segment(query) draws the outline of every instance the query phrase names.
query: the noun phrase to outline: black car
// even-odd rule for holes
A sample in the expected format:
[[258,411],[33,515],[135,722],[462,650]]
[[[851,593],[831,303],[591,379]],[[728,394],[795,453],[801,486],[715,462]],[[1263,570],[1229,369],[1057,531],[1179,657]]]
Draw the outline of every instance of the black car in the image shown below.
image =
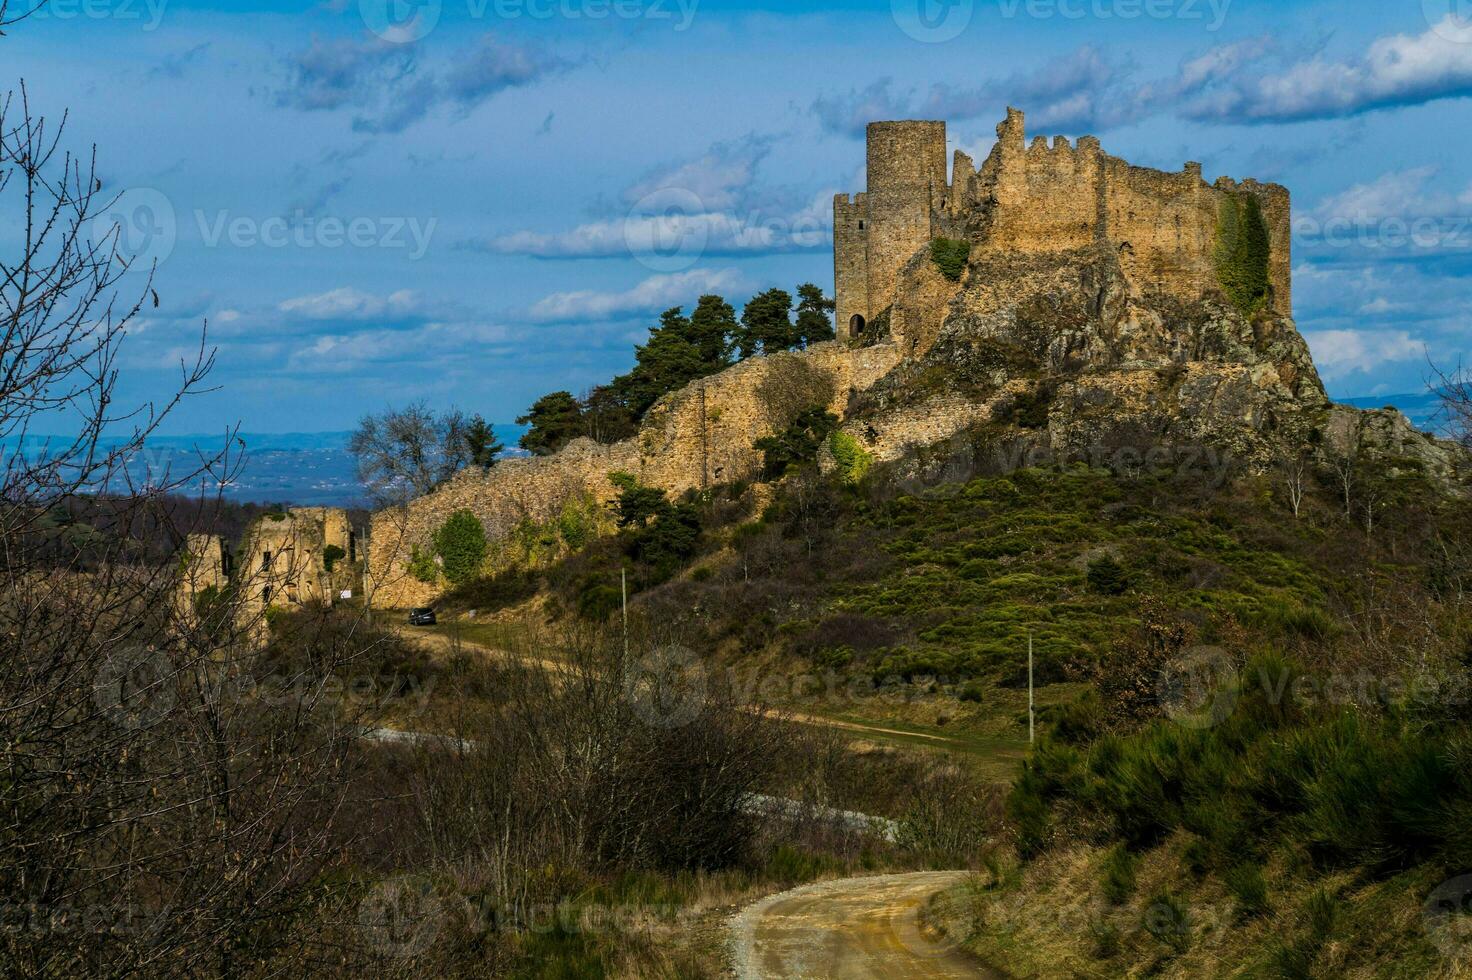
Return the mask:
[[435,612],[432,608],[424,607],[422,608],[416,608],[411,610],[408,617],[408,624],[415,626],[423,626],[436,625],[437,621]]

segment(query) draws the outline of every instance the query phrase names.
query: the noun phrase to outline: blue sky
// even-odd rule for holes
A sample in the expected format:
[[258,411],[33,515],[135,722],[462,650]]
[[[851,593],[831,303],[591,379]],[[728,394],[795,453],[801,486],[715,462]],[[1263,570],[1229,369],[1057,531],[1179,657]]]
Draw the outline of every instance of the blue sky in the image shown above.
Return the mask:
[[982,156],[1008,103],[1026,110],[1030,133],[1096,134],[1110,153],[1166,170],[1200,159],[1207,173],[1281,181],[1295,193],[1295,311],[1334,396],[1349,397],[1421,390],[1429,354],[1443,364],[1467,356],[1472,280],[1472,31],[1472,1],[1333,2],[1290,0],[875,0],[817,4],[726,0],[57,0],[0,39],[0,84],[26,83],[33,107],[54,117],[67,109],[70,146],[97,144],[102,173],[128,229],[126,245],[159,262],[159,309],[149,309],[124,350],[122,393],[136,401],[164,390],[206,319],[219,352],[218,391],[195,399],[171,421],[170,432],[349,429],[362,413],[420,398],[508,422],[546,390],[581,390],[624,369],[658,311],[714,290],[739,303],[758,289],[812,280],[831,290],[831,194],[863,188],[862,124],[873,118],[946,118],[952,144]]

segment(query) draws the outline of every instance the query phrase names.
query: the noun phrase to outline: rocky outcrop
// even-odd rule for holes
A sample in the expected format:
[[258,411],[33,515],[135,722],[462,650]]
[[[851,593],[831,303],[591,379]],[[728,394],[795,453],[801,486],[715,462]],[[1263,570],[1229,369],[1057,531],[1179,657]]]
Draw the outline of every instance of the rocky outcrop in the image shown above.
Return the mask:
[[[1049,254],[983,251],[972,258],[960,286],[945,302],[934,340],[857,398],[844,427],[881,460],[897,460],[981,424],[995,427],[999,438],[1022,437],[1059,455],[1083,458],[1102,445],[1146,454],[1162,446],[1207,446],[1247,467],[1262,468],[1284,453],[1341,451],[1352,435],[1362,451],[1414,459],[1434,474],[1450,477],[1459,462],[1456,447],[1427,438],[1394,410],[1368,413],[1330,404],[1303,338],[1290,318],[1267,312],[1249,317],[1214,296],[1190,301],[1162,293],[1145,294],[1129,280],[1113,248],[1100,245]],[[936,317],[934,273],[923,250],[906,266],[890,316],[894,322],[933,323]]]

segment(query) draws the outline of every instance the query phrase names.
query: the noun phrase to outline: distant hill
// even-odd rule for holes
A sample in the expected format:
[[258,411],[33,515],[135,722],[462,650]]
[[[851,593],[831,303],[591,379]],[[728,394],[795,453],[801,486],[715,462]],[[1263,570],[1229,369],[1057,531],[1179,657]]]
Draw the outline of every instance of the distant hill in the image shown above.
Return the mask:
[[[239,502],[286,503],[308,506],[361,506],[367,497],[356,475],[355,459],[346,451],[351,431],[298,433],[239,433],[232,457],[243,450],[245,455],[234,480],[221,488],[213,481],[202,481],[200,489],[209,495],[217,491],[228,499]],[[211,458],[225,448],[225,433],[150,437],[143,453],[129,462],[129,477],[136,483],[163,481],[165,472],[177,475],[194,471],[202,458]],[[55,452],[68,445],[73,436],[29,436],[22,447],[18,439],[0,440],[0,445],[8,455],[21,448],[29,454]],[[495,434],[504,445],[515,447],[525,428],[513,425],[495,425]],[[123,441],[121,437],[102,441],[105,448],[117,446]],[[522,450],[508,449],[506,456],[524,455]]]

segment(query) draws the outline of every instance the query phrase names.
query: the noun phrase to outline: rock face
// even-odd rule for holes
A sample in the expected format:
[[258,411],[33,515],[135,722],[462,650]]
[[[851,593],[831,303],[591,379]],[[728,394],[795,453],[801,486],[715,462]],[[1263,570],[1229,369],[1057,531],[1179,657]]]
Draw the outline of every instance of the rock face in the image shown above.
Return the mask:
[[1270,313],[1250,319],[1217,298],[1186,301],[1164,294],[1145,298],[1129,281],[1112,248],[1102,245],[1056,253],[984,252],[972,258],[961,284],[938,311],[928,256],[919,254],[903,273],[891,318],[925,325],[911,331],[911,341],[933,329],[934,338],[856,400],[845,426],[882,460],[892,460],[981,422],[1028,431],[1056,450],[1079,451],[1102,441],[1209,442],[1262,465],[1285,439],[1307,440],[1329,405],[1308,350],[1290,319]]
[[943,304],[937,303],[934,272],[926,252],[918,253],[902,272],[890,318],[911,324],[911,355],[852,403],[843,427],[881,461],[900,460],[970,429],[989,428],[993,438],[1043,450],[1052,458],[1095,459],[1103,452],[1143,458],[1165,449],[1206,451],[1252,469],[1263,469],[1284,456],[1362,453],[1413,460],[1434,476],[1450,480],[1462,460],[1455,446],[1426,437],[1395,410],[1364,412],[1329,402],[1304,341],[1290,317],[1265,311],[1249,317],[1217,296],[1188,300],[1165,293],[1141,294],[1107,244],[1053,253],[985,251],[973,255],[962,280]]

